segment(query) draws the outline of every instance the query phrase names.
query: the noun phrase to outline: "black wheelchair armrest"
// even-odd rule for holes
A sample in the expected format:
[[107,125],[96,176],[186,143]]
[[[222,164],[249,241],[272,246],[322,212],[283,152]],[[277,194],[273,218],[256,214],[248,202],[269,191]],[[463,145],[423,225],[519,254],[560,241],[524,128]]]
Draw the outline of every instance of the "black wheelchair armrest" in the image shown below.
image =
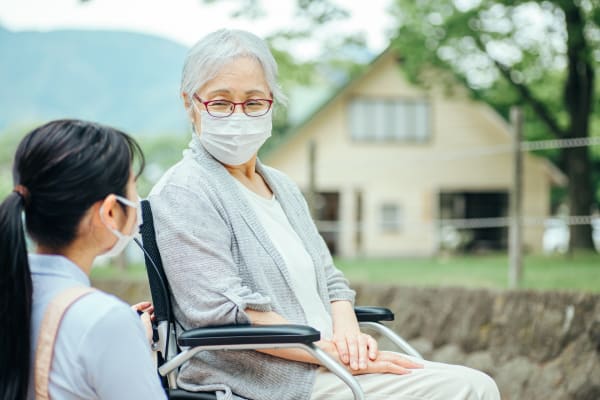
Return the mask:
[[362,306],[358,306],[354,308],[354,309],[358,322],[371,322],[390,321],[394,321],[394,313],[390,309],[382,307]]
[[184,347],[210,346],[219,345],[247,345],[270,344],[293,343],[301,343],[308,344],[320,340],[320,332],[311,327],[302,325],[229,325],[225,326],[216,326],[192,329],[183,333],[178,336],[178,345]]
[[347,370],[313,342],[320,340],[320,332],[314,328],[302,325],[229,325],[192,329],[181,334],[178,338],[178,344],[183,347],[182,352],[159,367],[159,373],[163,376],[169,376],[173,377],[174,371],[187,361],[203,350],[253,350],[271,348],[302,348],[316,358],[318,362],[336,375],[348,385],[352,392],[355,399],[360,400],[364,399],[364,395],[359,384]]
[[214,392],[189,392],[184,390],[178,389],[166,389],[167,394],[169,400],[217,400],[217,394]]

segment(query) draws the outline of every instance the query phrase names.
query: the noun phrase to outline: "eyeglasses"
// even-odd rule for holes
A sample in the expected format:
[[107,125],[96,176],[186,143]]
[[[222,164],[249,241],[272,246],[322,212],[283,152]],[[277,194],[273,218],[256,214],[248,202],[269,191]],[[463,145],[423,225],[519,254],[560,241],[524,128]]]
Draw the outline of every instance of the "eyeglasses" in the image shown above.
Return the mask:
[[234,112],[236,106],[241,105],[244,114],[250,117],[257,117],[265,115],[272,107],[273,100],[269,99],[249,99],[243,102],[238,103],[223,99],[207,101],[203,101],[194,93],[194,98],[204,105],[208,114],[216,118],[225,118],[231,116]]

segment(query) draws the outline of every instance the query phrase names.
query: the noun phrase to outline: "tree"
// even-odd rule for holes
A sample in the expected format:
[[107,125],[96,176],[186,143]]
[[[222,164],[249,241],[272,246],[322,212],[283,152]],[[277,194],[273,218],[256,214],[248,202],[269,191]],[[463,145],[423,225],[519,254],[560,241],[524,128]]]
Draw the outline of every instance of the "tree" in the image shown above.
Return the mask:
[[14,186],[12,173],[14,157],[17,148],[24,136],[36,126],[35,124],[27,124],[25,125],[13,126],[0,132],[0,202],[2,202],[7,195],[13,190]]
[[[525,107],[530,119],[535,118],[534,129],[526,130],[528,136],[546,136],[560,139],[583,138],[590,136],[595,92],[595,65],[600,59],[600,2],[596,0],[549,0],[543,1],[509,0],[395,0],[393,11],[400,22],[395,35],[394,45],[403,56],[404,69],[412,80],[423,83],[422,67],[427,66],[452,71],[454,76],[472,88],[475,96],[484,98],[502,109],[507,107],[506,99]],[[559,164],[568,176],[569,182],[567,197],[571,215],[590,215],[595,205],[590,150],[586,147],[563,148],[558,155]],[[591,225],[573,225],[571,229],[571,249],[593,249]],[[545,134],[539,135],[539,126],[544,128]],[[504,99],[497,98],[500,92],[504,94]]]

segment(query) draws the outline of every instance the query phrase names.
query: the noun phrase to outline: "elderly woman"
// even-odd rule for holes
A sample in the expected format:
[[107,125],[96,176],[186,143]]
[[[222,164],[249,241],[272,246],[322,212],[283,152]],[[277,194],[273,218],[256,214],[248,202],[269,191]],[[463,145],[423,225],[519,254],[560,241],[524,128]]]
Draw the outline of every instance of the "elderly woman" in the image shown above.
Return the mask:
[[[295,323],[312,325],[323,334],[318,345],[357,376],[369,399],[499,399],[495,383],[486,374],[463,367],[431,362],[418,363],[406,356],[379,350],[373,338],[360,332],[353,310],[354,295],[342,273],[335,267],[329,252],[312,221],[305,201],[298,187],[285,175],[260,163],[256,153],[271,134],[273,105],[283,103],[284,99],[277,82],[277,66],[266,44],[253,34],[243,31],[221,30],[204,37],[189,51],[183,71],[181,93],[195,134],[181,161],[170,169],[153,189],[149,197],[154,211],[157,239],[174,298],[175,316],[184,329],[210,325]],[[189,390],[218,389],[244,397],[265,400],[300,399],[351,399],[349,389],[331,373],[319,368],[318,361],[300,350],[279,349],[255,351],[209,351],[201,353],[182,367],[179,376],[179,385]]]

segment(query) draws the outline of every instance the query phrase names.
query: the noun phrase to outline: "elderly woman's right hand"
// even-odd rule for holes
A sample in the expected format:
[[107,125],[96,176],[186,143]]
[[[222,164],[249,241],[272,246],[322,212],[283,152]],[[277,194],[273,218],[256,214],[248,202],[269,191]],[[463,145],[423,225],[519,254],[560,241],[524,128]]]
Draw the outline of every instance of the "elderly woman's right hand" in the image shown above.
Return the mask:
[[386,374],[384,373],[402,375],[411,373],[413,369],[419,369],[424,368],[422,364],[410,360],[406,358],[401,354],[387,351],[380,351],[376,359],[374,360],[368,360],[366,368],[356,370],[348,369],[353,375],[370,374],[376,373],[381,374]]
[[423,368],[423,365],[412,361],[404,357],[399,353],[384,351],[379,351],[375,360],[368,360],[365,368],[353,369],[341,361],[336,344],[332,341],[325,340],[321,340],[315,343],[318,347],[334,359],[344,365],[350,373],[354,375],[371,374],[376,373],[383,374],[387,373],[401,375],[411,373],[411,369],[418,369]]

